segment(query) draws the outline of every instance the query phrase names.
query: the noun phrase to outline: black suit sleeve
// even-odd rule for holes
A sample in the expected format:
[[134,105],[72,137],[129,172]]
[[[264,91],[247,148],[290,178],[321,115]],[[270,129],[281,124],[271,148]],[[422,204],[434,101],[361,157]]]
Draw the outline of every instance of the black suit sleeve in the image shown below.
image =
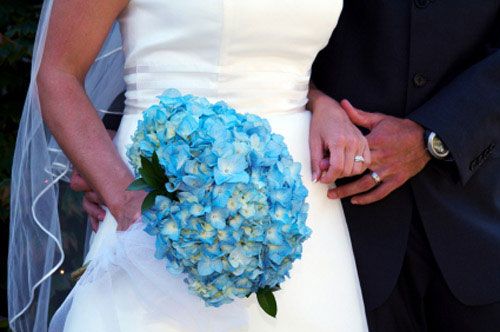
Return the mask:
[[456,163],[462,183],[465,185],[470,178],[491,155],[500,138],[500,48],[493,49],[489,56],[474,65],[463,72],[431,99],[408,115],[408,118],[437,133],[451,151],[452,156]]
[[125,92],[123,92],[117,96],[108,109],[108,111],[113,113],[106,113],[102,120],[106,128],[114,131],[118,130],[120,124],[124,109],[125,105]]

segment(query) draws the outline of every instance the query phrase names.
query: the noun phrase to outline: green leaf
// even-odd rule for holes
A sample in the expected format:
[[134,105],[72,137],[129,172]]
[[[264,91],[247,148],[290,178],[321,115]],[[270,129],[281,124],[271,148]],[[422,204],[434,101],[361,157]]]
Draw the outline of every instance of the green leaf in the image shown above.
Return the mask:
[[154,172],[157,173],[164,174],[164,171],[160,164],[158,156],[156,152],[153,152],[152,159],[151,161],[154,169]]
[[161,185],[159,182],[159,180],[155,174],[154,169],[154,167],[151,161],[147,158],[143,156],[141,156],[141,167],[139,170],[139,172],[144,180],[151,188],[155,189],[159,189]]
[[256,293],[259,305],[267,314],[275,318],[277,314],[277,304],[274,296],[272,290],[271,290],[267,288],[265,289],[261,289]]
[[132,182],[128,189],[129,190],[154,190],[144,199],[142,206],[142,211],[144,212],[153,206],[156,196],[161,195],[175,201],[179,201],[176,192],[171,193],[166,190],[165,185],[169,180],[165,173],[165,170],[161,167],[158,156],[155,151],[152,156],[151,160],[141,155],[141,167],[138,171],[142,177]]
[[145,182],[143,178],[138,178],[131,183],[127,189],[129,191],[138,191],[151,189],[147,183]]
[[161,184],[161,189],[164,189],[164,186],[168,181],[169,180],[165,173],[165,171],[161,165],[157,154],[156,152],[153,152],[152,159],[153,171],[156,176],[157,176],[158,180]]
[[159,163],[159,159],[155,151],[152,156],[151,160],[141,155],[141,167],[139,171],[144,180],[151,188],[159,190],[163,189],[165,184],[168,182],[168,178],[165,174],[165,172]]
[[173,201],[179,201],[178,197],[177,196],[176,192],[168,192],[166,189],[160,192],[161,195],[166,197]]
[[156,196],[157,196],[161,193],[159,191],[155,190],[151,192],[150,192],[145,198],[142,204],[141,209],[142,213],[144,213],[154,205]]

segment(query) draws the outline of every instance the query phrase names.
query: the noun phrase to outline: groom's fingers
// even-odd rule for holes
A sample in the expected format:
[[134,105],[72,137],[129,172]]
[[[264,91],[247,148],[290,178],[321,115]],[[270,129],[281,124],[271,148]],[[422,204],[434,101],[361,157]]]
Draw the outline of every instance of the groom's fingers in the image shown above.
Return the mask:
[[383,166],[388,164],[388,163],[387,159],[384,153],[379,150],[374,150],[370,151],[370,161],[371,162],[367,163],[369,169],[379,169],[385,167]]
[[80,192],[88,191],[92,189],[90,187],[85,180],[79,173],[77,170],[73,170],[73,172],[70,181],[70,188],[75,191]]
[[328,170],[329,166],[330,165],[329,160],[324,158],[324,159],[321,160],[320,164],[320,168],[321,172],[326,171]]
[[372,113],[363,111],[354,107],[349,101],[344,99],[340,104],[350,119],[355,125],[360,126],[366,128],[370,130],[379,122],[383,119],[383,115],[376,113]]
[[99,197],[96,193],[92,192],[86,192],[84,195],[83,206],[85,211],[89,214],[100,220],[103,220],[105,215],[105,210],[101,208],[100,203],[101,205],[101,201]]
[[370,118],[366,117],[362,115],[361,111],[353,107],[350,102],[346,100],[342,100],[340,104],[348,116],[352,123],[358,126],[360,126],[371,130],[372,129],[374,124],[373,123]]
[[[102,199],[96,192],[92,191],[87,191],[89,192],[85,192],[84,197],[89,201],[92,203],[99,205],[104,203]],[[105,210],[100,209],[103,211]]]
[[89,216],[91,227],[94,232],[97,232],[98,230],[99,224],[99,220],[98,220],[95,218],[91,216]]
[[86,199],[84,199],[82,204],[85,211],[90,217],[95,219],[98,220],[103,220],[105,216],[105,211],[100,208],[99,205],[95,204],[91,202]]
[[365,205],[373,203],[381,200],[386,197],[392,192],[399,187],[398,182],[393,179],[391,180],[387,180],[383,182],[370,192],[356,196],[351,199],[351,203],[357,205]]
[[366,192],[372,189],[377,185],[373,179],[370,175],[366,175],[361,178],[351,183],[334,188],[329,190],[327,195],[331,199],[340,199],[353,196],[362,193]]

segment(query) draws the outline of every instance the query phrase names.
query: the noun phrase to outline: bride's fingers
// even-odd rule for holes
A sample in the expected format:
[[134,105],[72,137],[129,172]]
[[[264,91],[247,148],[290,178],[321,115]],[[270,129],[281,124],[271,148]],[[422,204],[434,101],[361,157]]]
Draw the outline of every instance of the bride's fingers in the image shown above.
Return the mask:
[[344,170],[344,149],[331,145],[329,147],[330,158],[329,161],[330,164],[328,170],[324,172],[320,179],[322,183],[326,184],[330,184],[340,177]]
[[361,146],[355,155],[356,156],[362,156],[364,160],[365,161],[354,161],[354,167],[353,165],[352,175],[358,175],[363,173],[367,168],[370,164],[371,160],[370,159],[370,155],[369,150],[367,147]]
[[312,170],[311,178],[313,182],[318,181],[321,175],[322,171],[320,167],[320,164],[323,158],[323,145],[319,136],[311,135],[310,138],[310,144],[311,166],[311,172]]
[[344,170],[342,173],[342,177],[350,176],[354,174],[354,169],[359,163],[355,162],[355,157],[357,154],[357,148],[353,147],[347,146],[345,151],[344,166]]

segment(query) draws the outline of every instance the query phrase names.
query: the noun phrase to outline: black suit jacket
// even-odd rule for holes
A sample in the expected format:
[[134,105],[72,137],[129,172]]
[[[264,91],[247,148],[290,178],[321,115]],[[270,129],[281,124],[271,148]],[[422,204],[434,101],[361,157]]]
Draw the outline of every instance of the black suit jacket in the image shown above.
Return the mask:
[[107,129],[117,131],[120,125],[123,113],[125,106],[125,91],[117,95],[107,110],[111,113],[105,113],[102,120],[104,125]]
[[343,12],[329,44],[318,56],[313,69],[313,80],[317,87],[336,99],[347,98],[356,106],[362,109],[411,119],[436,132],[451,150],[454,162],[450,163],[433,161],[419,174],[384,200],[368,206],[353,206],[346,199],[343,203],[347,217],[367,310],[375,308],[385,301],[396,283],[404,256],[412,213],[418,210],[438,264],[453,294],[462,302],[469,305],[480,305],[500,301],[500,161],[498,148],[500,135],[500,0],[392,0],[346,0]]

